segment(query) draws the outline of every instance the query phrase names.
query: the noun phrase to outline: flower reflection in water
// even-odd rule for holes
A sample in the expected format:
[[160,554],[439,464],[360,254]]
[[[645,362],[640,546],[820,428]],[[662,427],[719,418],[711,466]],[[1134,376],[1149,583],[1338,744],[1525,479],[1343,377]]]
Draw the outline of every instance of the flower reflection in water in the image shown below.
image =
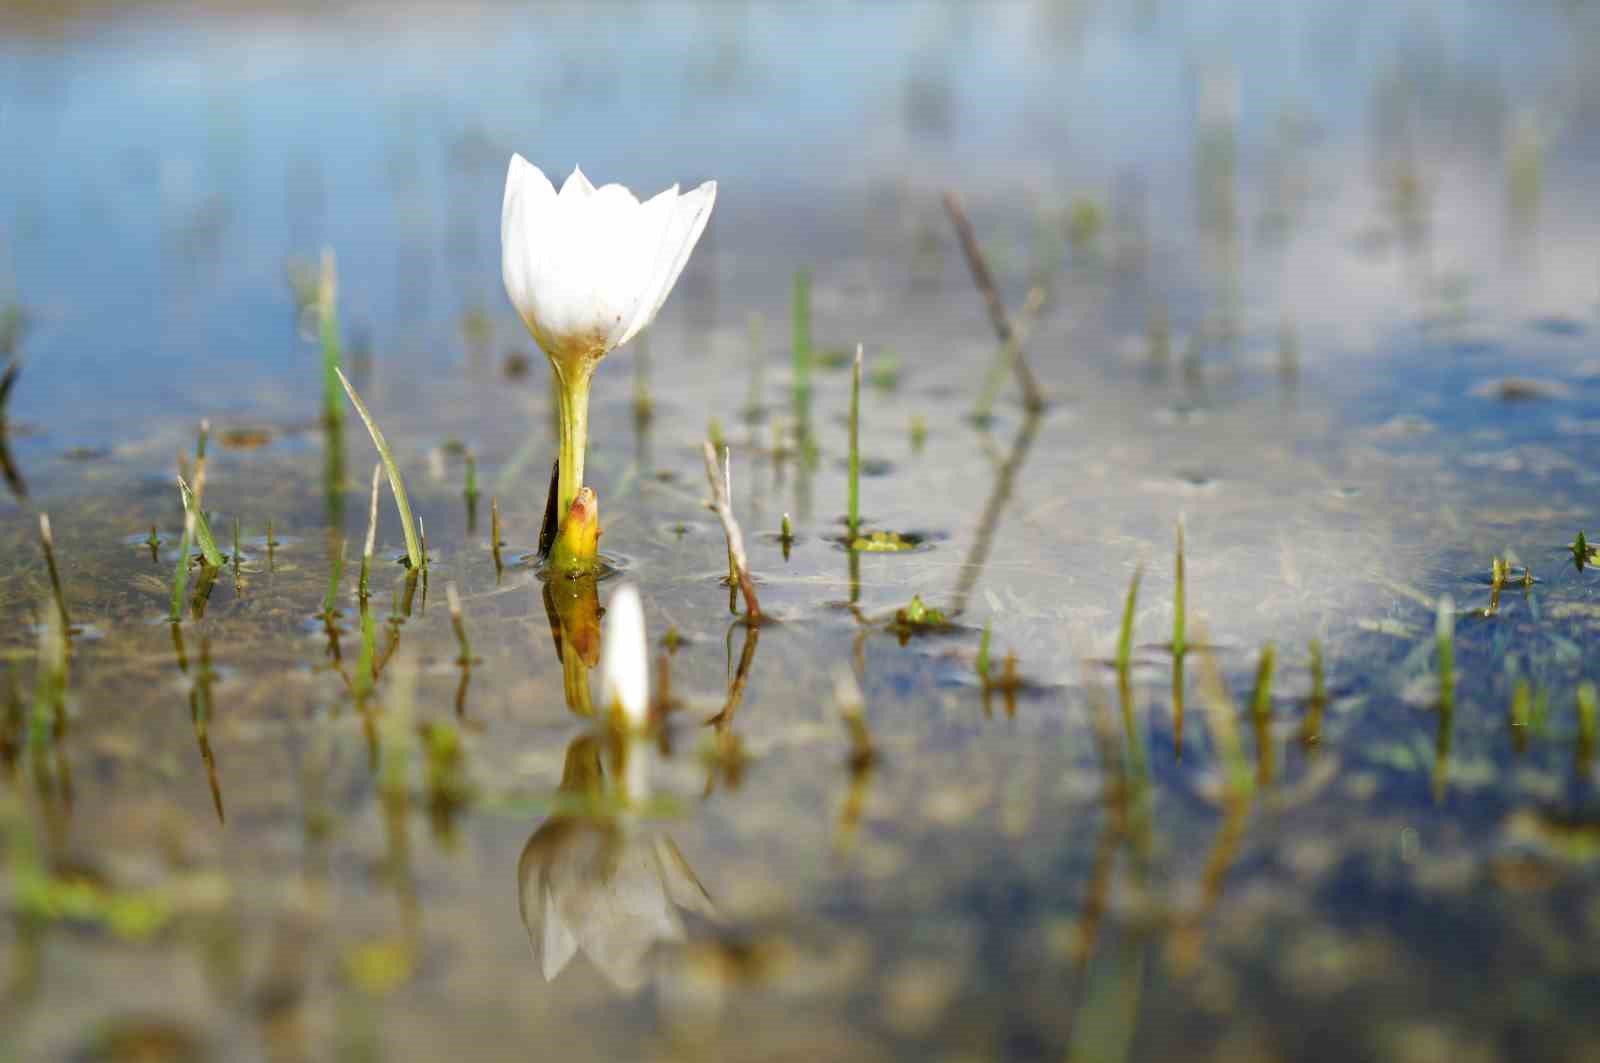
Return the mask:
[[584,734],[568,747],[560,789],[563,808],[544,822],[527,841],[518,865],[520,914],[545,980],[556,978],[580,948],[615,988],[631,994],[649,978],[653,952],[658,944],[675,945],[686,941],[685,913],[711,919],[717,915],[711,899],[673,840],[614,810],[640,795],[616,780],[637,776],[625,762],[648,754],[644,748]]

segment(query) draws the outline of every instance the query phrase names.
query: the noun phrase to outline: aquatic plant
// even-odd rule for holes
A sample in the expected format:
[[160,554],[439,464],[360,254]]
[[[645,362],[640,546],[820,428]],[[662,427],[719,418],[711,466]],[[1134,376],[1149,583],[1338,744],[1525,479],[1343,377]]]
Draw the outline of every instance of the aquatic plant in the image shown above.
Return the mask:
[[193,516],[195,538],[200,548],[204,562],[209,568],[220,568],[226,560],[217,545],[212,531],[197,496],[183,477],[179,476],[177,480],[186,514]]
[[502,265],[505,290],[527,329],[550,360],[557,387],[560,439],[558,513],[567,514],[583,483],[590,384],[593,372],[604,356],[649,325],[674,286],[710,216],[718,187],[712,180],[681,196],[676,185],[643,203],[619,183],[595,189],[579,169],[573,171],[558,193],[542,172],[517,154],[509,163],[502,209]]
[[1311,691],[1301,731],[1301,742],[1309,745],[1320,741],[1323,717],[1328,701],[1322,645],[1320,640],[1312,639],[1309,645],[1309,667],[1311,683]]
[[465,470],[465,483],[463,493],[467,509],[467,520],[469,532],[475,528],[479,490],[477,480],[477,467],[475,455],[471,449],[467,448],[464,452]]
[[1251,703],[1252,715],[1259,720],[1269,718],[1272,712],[1272,688],[1275,663],[1275,646],[1269,641],[1263,647],[1260,654]]
[[1600,547],[1592,545],[1587,541],[1584,530],[1580,529],[1571,543],[1567,547],[1572,556],[1574,566],[1580,574],[1588,565],[1600,565]]
[[40,512],[38,523],[41,547],[45,558],[54,602],[64,629],[70,631],[71,623],[65,595],[55,554],[53,533],[48,513]]
[[586,486],[581,488],[558,527],[559,531],[548,552],[547,567],[569,578],[577,578],[593,574],[598,555],[597,549],[600,532],[597,497],[592,489]]
[[457,640],[459,653],[456,663],[469,667],[473,660],[472,650],[465,626],[461,599],[456,585],[453,581],[446,584],[446,598],[452,628]]
[[1013,365],[1032,328],[1038,313],[1044,305],[1047,296],[1043,288],[1035,287],[1029,291],[1008,338],[1001,343],[994,360],[986,374],[983,385],[975,402],[972,417],[979,424],[986,424],[992,417],[994,404],[998,399],[1007,374],[1014,372]]
[[761,611],[749,569],[740,528],[732,512],[731,465],[731,452],[724,450],[722,468],[718,469],[715,450],[708,441],[703,446],[703,456],[707,478],[713,495],[705,505],[718,515],[726,537],[732,581],[744,596],[747,614],[752,618],[761,617]]
[[375,540],[378,518],[378,505],[383,469],[382,462],[374,465],[371,482],[368,521],[358,582],[358,596],[364,604],[370,596],[370,569],[375,546]]
[[426,556],[413,517],[399,468],[384,436],[362,400],[341,369],[334,367],[335,374],[368,430],[388,477],[401,522],[406,544],[408,565],[414,572],[426,567]]
[[497,496],[491,496],[491,534],[490,539],[491,553],[497,576],[502,570],[501,546],[503,542],[500,513]]
[[1008,359],[1022,392],[1024,409],[1033,414],[1045,408],[1044,396],[1020,346],[1016,332],[1007,314],[991,272],[960,199],[954,192],[946,192],[943,198],[944,205],[955,229],[974,282],[983,298],[992,325],[1003,348],[1010,347]]
[[1139,565],[1135,570],[1128,589],[1119,634],[1116,658],[1116,667],[1119,674],[1125,679],[1129,672],[1131,657],[1134,620],[1138,592],[1142,576],[1143,566]]

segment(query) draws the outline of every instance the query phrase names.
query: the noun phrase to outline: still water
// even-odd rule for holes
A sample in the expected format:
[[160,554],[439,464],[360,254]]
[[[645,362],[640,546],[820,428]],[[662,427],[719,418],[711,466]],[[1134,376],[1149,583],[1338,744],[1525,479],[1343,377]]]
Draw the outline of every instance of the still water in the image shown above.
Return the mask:
[[[1590,191],[1600,166],[1600,13],[1588,4],[1134,3],[427,5],[10,5],[0,15],[0,313],[21,368],[4,410],[8,489],[0,498],[0,642],[7,870],[0,877],[0,1059],[561,1059],[1580,1060],[1600,1055],[1600,803],[1581,695],[1600,618],[1594,575],[1566,546],[1595,516],[1600,399],[1600,231]],[[718,179],[717,214],[660,319],[597,374],[588,472],[619,578],[547,585],[531,563],[556,439],[545,368],[500,289],[499,203],[510,153],[640,190]],[[357,595],[372,449],[355,418],[325,431],[313,288],[323,248],[335,252],[345,359],[399,457],[432,557],[426,581],[405,581],[399,526],[385,500],[369,602]],[[666,724],[623,756],[586,715],[602,606],[623,577],[641,587]],[[940,200],[961,193],[1049,407],[1024,411]],[[235,567],[188,577],[181,624],[167,619],[184,512],[172,481],[209,418],[205,504]],[[736,501],[768,623],[731,612],[721,527],[706,509],[701,440],[730,443]],[[864,345],[862,507],[868,528],[917,534],[919,550],[885,555],[845,549],[847,362]],[[62,711],[30,729],[54,607],[36,526],[49,511],[72,629]],[[806,268],[817,361],[808,408],[792,399],[792,288]],[[1452,697],[1445,709],[1434,628],[1441,595],[1456,602]],[[1174,541],[1183,524],[1187,652],[1173,653]],[[1141,573],[1126,683],[1109,666],[1134,573]],[[895,620],[915,595],[947,620],[921,629]],[[376,684],[363,683],[363,617],[370,617]],[[490,499],[504,523],[499,564],[490,547]],[[462,647],[444,587],[460,589]]]

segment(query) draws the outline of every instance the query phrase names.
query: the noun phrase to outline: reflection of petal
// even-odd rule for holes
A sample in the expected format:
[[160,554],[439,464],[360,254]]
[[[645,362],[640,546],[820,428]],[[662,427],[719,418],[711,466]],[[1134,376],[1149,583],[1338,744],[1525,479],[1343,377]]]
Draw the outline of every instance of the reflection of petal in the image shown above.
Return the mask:
[[556,978],[580,949],[615,988],[631,993],[646,983],[651,955],[657,945],[682,943],[687,937],[679,908],[707,917],[716,914],[708,895],[676,846],[667,839],[622,832],[614,824],[561,817],[547,822],[528,840],[519,863],[519,898],[521,913],[535,957],[546,980]]
[[685,937],[681,921],[668,898],[651,849],[636,838],[625,841],[591,835],[586,839],[588,852],[570,850],[570,859],[551,869],[551,884],[562,918],[576,936],[587,956],[615,986],[630,993],[645,983],[647,957],[658,943],[678,943]]
[[709,919],[715,919],[717,915],[716,908],[709,895],[673,840],[666,837],[660,837],[655,840],[655,853],[667,893],[672,902],[681,908]]
[[561,972],[577,950],[578,942],[562,921],[555,902],[554,894],[544,889],[544,926],[541,962],[542,973],[548,982]]

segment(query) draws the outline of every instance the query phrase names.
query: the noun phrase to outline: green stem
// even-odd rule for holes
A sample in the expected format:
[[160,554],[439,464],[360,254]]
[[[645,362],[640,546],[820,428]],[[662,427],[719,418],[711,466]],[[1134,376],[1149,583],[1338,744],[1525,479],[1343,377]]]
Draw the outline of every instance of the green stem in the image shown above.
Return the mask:
[[589,396],[593,363],[570,367],[571,379],[560,369],[556,369],[560,428],[559,478],[558,494],[558,520],[563,521],[583,484],[584,464],[586,451]]

